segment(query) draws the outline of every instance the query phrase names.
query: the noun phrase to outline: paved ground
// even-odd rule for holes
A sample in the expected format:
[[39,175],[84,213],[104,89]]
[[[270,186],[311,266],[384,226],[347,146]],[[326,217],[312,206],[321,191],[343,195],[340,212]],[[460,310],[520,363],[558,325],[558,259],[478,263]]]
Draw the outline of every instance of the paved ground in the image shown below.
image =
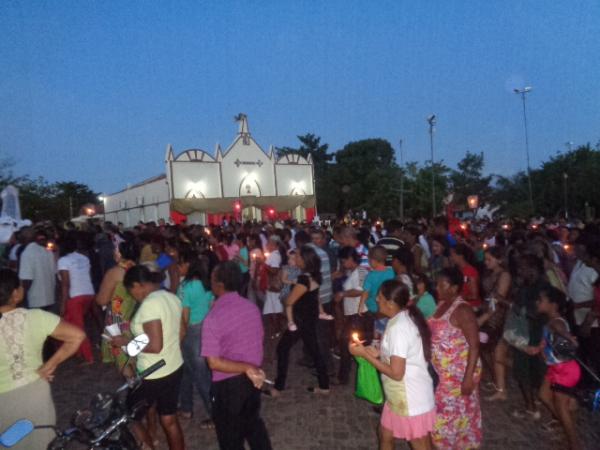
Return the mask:
[[[305,386],[314,385],[315,380],[307,370],[292,364],[289,379],[289,388],[282,397],[275,399],[263,397],[263,413],[275,450],[349,449],[375,449],[377,445],[375,432],[378,420],[368,404],[354,398],[351,387],[335,387],[328,398],[314,397],[305,391]],[[513,390],[507,403],[483,403],[484,433],[484,448],[492,450],[543,449],[564,449],[565,445],[562,436],[553,440],[532,421],[517,421],[511,417],[511,412],[520,406],[520,396]],[[73,361],[64,365],[59,372],[53,388],[60,426],[66,426],[74,410],[86,406],[93,393],[100,391],[108,392],[121,383],[119,377],[112,368],[98,364],[81,368]],[[218,449],[214,431],[200,430],[199,424],[203,417],[202,405],[197,397],[195,404],[195,418],[182,422],[188,449]],[[588,412],[581,412],[579,423],[587,450],[600,449],[600,413],[593,417]],[[272,344],[268,344],[266,368],[268,376],[274,376]],[[409,448],[399,441],[397,448]],[[292,362],[298,358],[299,344]],[[166,448],[163,438],[162,448]]]

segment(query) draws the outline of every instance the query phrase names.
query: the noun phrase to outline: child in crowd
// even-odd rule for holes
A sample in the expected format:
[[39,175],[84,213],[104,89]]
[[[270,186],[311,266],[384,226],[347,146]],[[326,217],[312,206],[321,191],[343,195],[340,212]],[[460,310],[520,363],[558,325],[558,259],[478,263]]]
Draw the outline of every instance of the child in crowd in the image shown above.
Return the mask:
[[[375,320],[375,315],[378,311],[377,296],[379,289],[384,282],[395,278],[394,270],[386,265],[387,252],[385,248],[381,246],[375,246],[369,250],[368,258],[371,269],[365,279],[359,305],[357,312],[360,316],[366,315],[364,327],[365,329],[365,339],[369,340],[382,335],[386,324],[386,319]],[[364,314],[363,309],[366,304],[368,312]]]
[[248,290],[248,297],[254,304],[261,305],[264,301],[264,292],[260,290],[259,282],[260,272],[259,268],[264,259],[262,248],[262,244],[259,235],[255,234],[251,234],[248,238],[249,262],[249,270],[250,278]]
[[429,291],[429,281],[425,275],[418,275],[413,277],[415,286],[415,295],[414,302],[425,318],[426,320],[433,315],[436,309],[436,303],[434,298]]
[[414,295],[414,289],[412,277],[412,270],[414,259],[412,252],[404,245],[394,252],[392,256],[392,267],[396,275],[396,279],[406,284],[410,291],[411,299]]
[[[577,434],[574,413],[576,406],[576,399],[569,393],[578,383],[581,377],[581,370],[579,364],[570,356],[564,355],[555,348],[560,341],[568,341],[569,346],[576,347],[577,341],[570,332],[568,322],[562,315],[566,307],[566,299],[564,294],[557,288],[549,286],[541,290],[537,303],[537,311],[549,319],[543,330],[543,339],[539,346],[527,347],[527,353],[534,355],[542,352],[548,369],[539,394],[541,400],[562,426],[567,436],[569,448],[573,450],[582,448]],[[552,422],[546,426],[551,429]]]

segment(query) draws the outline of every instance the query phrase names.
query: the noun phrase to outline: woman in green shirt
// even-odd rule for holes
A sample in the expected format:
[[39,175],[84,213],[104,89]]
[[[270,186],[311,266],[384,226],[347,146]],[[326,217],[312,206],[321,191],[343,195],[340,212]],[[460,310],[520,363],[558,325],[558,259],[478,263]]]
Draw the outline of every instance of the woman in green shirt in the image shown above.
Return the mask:
[[[19,307],[24,297],[24,291],[15,272],[4,268],[0,273],[0,424],[7,426],[20,419],[27,418],[37,425],[56,425],[56,414],[49,384],[53,379],[57,366],[76,352],[86,335],[81,329],[62,320],[58,316],[40,309],[27,309]],[[12,449],[45,449],[56,434],[49,428],[35,430]],[[64,342],[45,364],[42,360],[42,348],[48,336]]]
[[184,361],[184,371],[180,390],[179,405],[179,417],[190,419],[193,414],[193,385],[197,389],[202,399],[208,418],[201,423],[201,428],[214,428],[211,418],[211,402],[210,398],[211,374],[206,361],[200,354],[202,329],[202,323],[209,311],[214,297],[210,290],[208,264],[208,260],[199,258],[192,252],[180,254],[179,271],[185,277],[178,290],[178,296],[182,302],[183,309],[182,320],[182,325],[184,336],[182,344],[182,350]]
[[249,271],[250,263],[250,259],[248,245],[248,236],[244,233],[239,233],[237,236],[237,244],[240,250],[238,255],[233,259],[238,263],[242,273],[243,279],[242,287],[240,293],[243,297],[248,298],[248,289],[250,281],[250,275]]
[[433,315],[437,306],[434,298],[429,291],[430,282],[425,275],[416,275],[413,277],[415,286],[415,299],[414,299],[416,306],[421,312],[426,320]]

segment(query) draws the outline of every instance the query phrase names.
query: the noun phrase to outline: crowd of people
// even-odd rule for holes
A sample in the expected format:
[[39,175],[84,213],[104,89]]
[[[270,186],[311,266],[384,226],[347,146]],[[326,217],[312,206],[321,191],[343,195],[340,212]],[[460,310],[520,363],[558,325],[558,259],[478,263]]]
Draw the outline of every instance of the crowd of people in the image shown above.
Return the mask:
[[[200,427],[215,430],[220,449],[242,449],[245,441],[254,449],[271,449],[269,434],[260,415],[262,393],[275,399],[285,395],[291,349],[300,339],[303,344],[300,363],[316,373],[316,386],[306,386],[310,396],[338,395],[334,389],[353,380],[353,355],[367,359],[380,373],[385,399],[380,412],[379,448],[392,450],[395,438],[407,440],[414,449],[470,449],[482,446],[481,401],[506,402],[509,386],[518,386],[524,403],[512,415],[536,423],[553,438],[564,434],[569,449],[582,448],[574,417],[577,411],[575,388],[589,382],[577,359],[596,371],[600,371],[600,228],[596,225],[511,221],[450,224],[445,216],[429,221],[351,221],[304,224],[291,221],[268,223],[226,223],[207,226],[146,223],[127,230],[122,225],[89,223],[81,229],[44,224],[19,230],[5,250],[5,269],[0,271],[0,405],[19,399],[18,408],[0,408],[0,424],[26,417],[37,423],[53,424],[56,416],[48,385],[60,363],[76,354],[80,364],[89,365],[98,357],[127,378],[163,359],[166,365],[150,376],[128,400],[132,405],[144,399],[150,407],[132,429],[144,449],[157,448],[159,423],[171,450],[186,447],[180,421],[192,418],[194,390],[199,394],[207,416]],[[276,375],[270,386],[262,368],[266,340],[276,346]],[[129,358],[120,347],[142,332],[149,336],[149,344],[137,358]],[[51,438],[41,429],[31,436],[39,449]],[[556,349],[565,342],[576,349],[576,356]]]

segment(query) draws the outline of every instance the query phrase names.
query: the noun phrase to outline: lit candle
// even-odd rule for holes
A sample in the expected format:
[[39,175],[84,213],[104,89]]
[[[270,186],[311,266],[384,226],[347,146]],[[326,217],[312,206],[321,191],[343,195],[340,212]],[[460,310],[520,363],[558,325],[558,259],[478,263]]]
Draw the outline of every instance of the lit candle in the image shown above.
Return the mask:
[[565,251],[569,251],[570,249],[570,245],[566,244],[564,244],[563,247]]
[[488,244],[486,242],[485,244],[484,242],[483,247],[484,250],[488,248]]
[[352,340],[356,343],[360,343],[359,336],[357,332],[353,332],[355,333],[352,333]]

